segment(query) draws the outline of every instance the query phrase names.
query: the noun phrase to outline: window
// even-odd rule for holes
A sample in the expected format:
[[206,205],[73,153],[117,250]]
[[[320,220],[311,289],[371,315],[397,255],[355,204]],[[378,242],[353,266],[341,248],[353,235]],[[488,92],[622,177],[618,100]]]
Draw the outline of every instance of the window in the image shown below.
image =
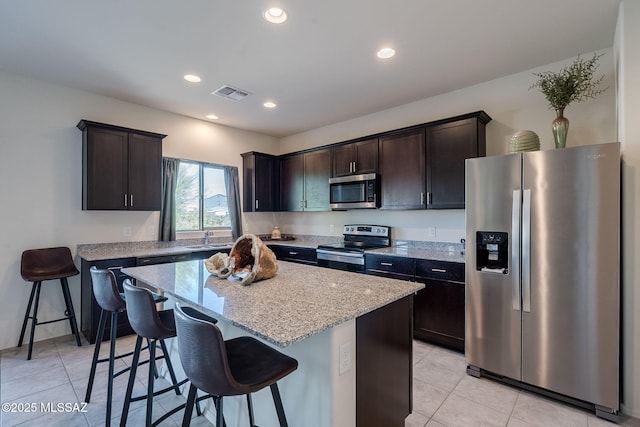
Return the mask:
[[179,166],[175,193],[176,209],[176,231],[193,231],[211,229],[230,229],[231,227],[223,167],[210,164],[186,161],[181,161]]

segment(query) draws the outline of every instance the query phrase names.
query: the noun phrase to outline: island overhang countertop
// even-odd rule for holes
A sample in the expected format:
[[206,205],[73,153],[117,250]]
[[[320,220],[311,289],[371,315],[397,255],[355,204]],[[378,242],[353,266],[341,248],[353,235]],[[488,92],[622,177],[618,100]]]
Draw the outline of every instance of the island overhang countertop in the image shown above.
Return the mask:
[[203,259],[173,263],[123,268],[122,272],[137,280],[163,291],[179,300],[202,309],[205,313],[226,321],[280,347],[284,347],[327,329],[370,312],[414,293],[423,288],[424,284],[279,261],[278,271],[275,277],[243,286],[239,282],[215,277],[206,270]]

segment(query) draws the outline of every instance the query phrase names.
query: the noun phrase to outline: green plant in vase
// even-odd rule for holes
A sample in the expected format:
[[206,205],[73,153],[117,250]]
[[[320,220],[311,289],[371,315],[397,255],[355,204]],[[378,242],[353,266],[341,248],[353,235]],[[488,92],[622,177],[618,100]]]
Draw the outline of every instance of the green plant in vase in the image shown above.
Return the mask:
[[549,103],[550,108],[555,109],[557,117],[552,123],[552,130],[556,148],[565,148],[569,122],[563,115],[564,109],[572,103],[582,102],[596,97],[605,91],[607,87],[602,89],[598,87],[604,79],[604,74],[595,80],[594,74],[599,65],[598,60],[604,54],[595,54],[591,59],[585,60],[578,56],[570,66],[565,66],[558,72],[549,71],[540,73],[533,73],[538,79],[529,89],[537,88],[543,93]]

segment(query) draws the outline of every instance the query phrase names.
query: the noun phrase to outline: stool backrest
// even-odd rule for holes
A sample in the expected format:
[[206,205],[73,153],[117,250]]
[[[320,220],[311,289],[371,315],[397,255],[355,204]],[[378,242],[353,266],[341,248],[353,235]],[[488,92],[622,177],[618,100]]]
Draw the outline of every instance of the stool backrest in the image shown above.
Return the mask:
[[96,300],[102,309],[113,312],[117,312],[123,310],[127,304],[121,296],[117,287],[117,281],[115,275],[111,270],[105,269],[98,269],[93,265],[90,270],[93,292]]
[[24,279],[28,281],[39,281],[56,279],[73,276],[79,274],[77,269],[74,264],[69,247],[52,247],[54,248],[34,249],[27,250],[22,253],[21,262],[21,274]]
[[242,385],[236,382],[230,371],[223,336],[218,327],[213,323],[190,316],[178,305],[175,307],[175,318],[179,353],[184,372],[195,387],[212,395],[223,396],[237,395],[246,393]]
[[132,328],[139,336],[150,339],[156,339],[174,335],[175,331],[169,330],[161,320],[155,305],[155,302],[152,293],[147,289],[137,286],[133,286],[130,280],[126,279],[123,284],[125,294],[128,320]]

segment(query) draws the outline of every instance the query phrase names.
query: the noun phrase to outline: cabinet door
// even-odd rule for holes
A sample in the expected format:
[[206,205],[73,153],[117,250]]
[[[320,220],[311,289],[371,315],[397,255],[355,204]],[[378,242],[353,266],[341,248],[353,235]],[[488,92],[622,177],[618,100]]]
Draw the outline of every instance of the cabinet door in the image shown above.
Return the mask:
[[376,173],[378,172],[378,138],[372,139],[355,143],[356,152],[355,167],[355,172],[359,174]]
[[302,211],[304,184],[304,169],[303,154],[288,156],[281,159],[280,164],[281,175],[280,198],[280,204],[281,210],[288,211]]
[[242,154],[243,160],[243,211],[248,212],[271,211],[275,211],[279,210],[280,203],[279,196],[280,192],[279,173],[279,162],[277,157],[264,154],[251,152]]
[[331,158],[329,149],[324,149],[304,154],[304,198],[305,202],[304,207],[304,211],[330,211],[329,200],[329,181],[331,170]]
[[414,337],[460,351],[464,351],[465,317],[465,288],[463,283],[450,282],[428,279],[430,280],[417,280],[425,284],[425,288],[417,292],[414,302]]
[[130,132],[128,142],[128,169],[129,173],[128,188],[128,193],[129,197],[128,206],[129,210],[148,211],[159,211],[161,207],[162,167],[162,140],[144,135],[140,135]]
[[426,135],[427,147],[427,190],[428,194],[427,209],[463,209],[465,205],[465,159],[479,156],[478,143],[478,122],[476,118],[463,120],[427,127]]
[[88,128],[83,137],[83,209],[96,210],[116,210],[127,209],[128,203],[128,195],[127,183],[128,179],[127,158],[128,134],[124,132],[97,128]]
[[346,144],[331,149],[332,159],[332,177],[337,177],[351,175],[353,172],[353,163],[355,160],[355,149],[354,144]]
[[380,138],[380,155],[381,209],[421,209],[425,207],[425,138],[424,129],[419,129]]

